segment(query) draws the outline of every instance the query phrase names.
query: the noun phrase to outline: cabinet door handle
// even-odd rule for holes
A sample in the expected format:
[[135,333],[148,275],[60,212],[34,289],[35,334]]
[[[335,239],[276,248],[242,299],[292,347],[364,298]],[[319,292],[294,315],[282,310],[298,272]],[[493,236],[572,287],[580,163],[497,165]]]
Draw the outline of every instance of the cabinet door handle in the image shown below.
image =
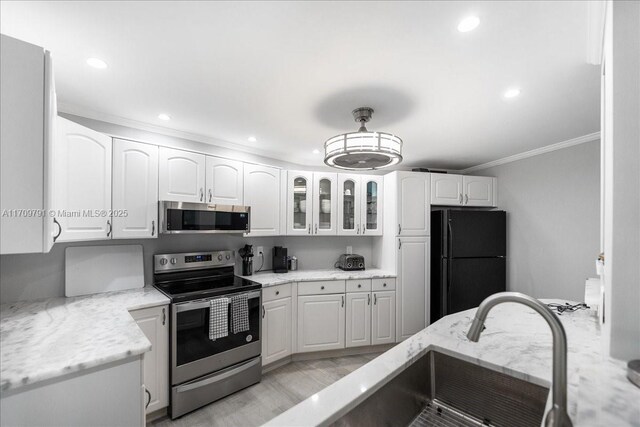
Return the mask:
[[377,296],[378,295],[374,294],[374,305],[378,304],[377,303]]
[[368,294],[368,305],[372,304],[371,303],[371,294]]
[[318,224],[315,224],[315,234],[318,234]]
[[402,240],[399,240],[399,244],[398,249],[401,249],[402,242],[400,241]]
[[265,316],[265,309],[263,305],[262,307],[262,318],[266,317]]
[[465,205],[468,204],[468,200],[469,200],[468,194],[465,194],[465,201],[464,203]]
[[152,220],[152,227],[151,236],[154,236],[155,234],[155,220]]
[[342,298],[342,307],[344,307],[344,295],[340,298]]
[[209,196],[209,202],[213,201],[212,200],[212,190],[210,189],[208,190]]
[[462,193],[459,193],[459,203],[462,204],[463,204],[463,197]]
[[145,405],[145,409],[147,409],[151,402],[151,394],[148,389],[147,390],[145,386],[145,393],[147,394],[148,398],[148,400],[146,404]]
[[356,224],[356,228],[357,234],[360,234],[360,229],[359,224]]
[[401,224],[398,224],[398,235],[402,234],[401,233]]
[[108,238],[111,234],[112,230],[112,226],[110,220],[107,220],[107,228],[108,226],[107,236]]
[[311,234],[311,224],[309,224],[308,227],[308,234]]
[[58,239],[61,234],[62,230],[61,224],[57,221],[55,217],[53,219],[54,225],[55,223],[58,227],[58,232],[53,238],[53,242],[55,243],[57,239]]
[[362,226],[362,234],[364,235],[366,231],[366,227],[364,223]]
[[204,193],[203,188],[200,188],[200,201],[203,201]]
[[162,310],[162,325],[164,326],[166,323],[166,310],[164,307]]

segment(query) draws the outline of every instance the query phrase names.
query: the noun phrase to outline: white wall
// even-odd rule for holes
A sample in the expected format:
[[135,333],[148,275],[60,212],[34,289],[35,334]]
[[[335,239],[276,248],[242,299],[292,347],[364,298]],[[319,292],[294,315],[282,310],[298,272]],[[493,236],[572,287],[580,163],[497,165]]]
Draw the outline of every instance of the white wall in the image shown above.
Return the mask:
[[478,175],[494,176],[498,178],[498,207],[507,211],[507,290],[522,292],[538,298],[552,297],[580,301],[584,301],[584,282],[587,277],[596,277],[594,262],[599,252],[600,202],[600,152],[599,141],[594,141],[474,172]]
[[[64,296],[64,278],[65,248],[72,246],[115,245],[120,244],[142,244],[144,253],[145,284],[153,283],[153,254],[232,249],[236,251],[246,244],[254,244],[254,253],[257,246],[263,246],[265,251],[265,270],[271,269],[271,258],[273,245],[288,247],[288,254],[298,256],[298,269],[332,269],[339,255],[345,252],[347,244],[353,246],[353,252],[364,256],[367,261],[371,260],[372,237],[353,236],[347,237],[274,237],[245,238],[232,235],[165,235],[156,239],[140,240],[119,240],[56,244],[49,254],[0,255],[0,301],[3,303],[21,300]],[[260,267],[261,259],[257,256],[254,260],[254,271]],[[240,258],[236,258],[237,273],[240,273]]]

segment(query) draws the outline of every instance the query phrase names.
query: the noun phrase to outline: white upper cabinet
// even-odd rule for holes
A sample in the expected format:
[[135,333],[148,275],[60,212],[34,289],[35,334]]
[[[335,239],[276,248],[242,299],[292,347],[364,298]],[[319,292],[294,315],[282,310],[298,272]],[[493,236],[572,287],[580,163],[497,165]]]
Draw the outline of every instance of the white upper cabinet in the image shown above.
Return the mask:
[[287,171],[287,199],[286,203],[287,215],[287,235],[311,235],[313,232],[312,226],[313,216],[313,173],[300,171]]
[[495,188],[497,184],[497,179],[492,177],[468,176],[464,175],[463,178],[464,200],[463,202],[465,206],[485,206],[489,207],[496,206],[495,199]]
[[360,176],[353,174],[338,174],[338,235],[357,235],[361,234],[360,223],[362,219],[360,214],[361,196]]
[[243,166],[243,162],[208,156],[206,158],[206,202],[212,204],[235,205],[243,205],[244,200],[243,195],[244,187],[243,183],[244,179]]
[[497,179],[492,177],[469,176],[465,175],[431,173],[431,205],[458,206],[481,207],[491,207],[496,206],[496,195]]
[[462,205],[463,201],[463,175],[447,174],[431,173],[431,204],[436,205]]
[[[57,241],[73,241],[111,238],[112,227],[110,214],[111,202],[112,138],[65,119],[59,117],[56,124],[56,135],[54,143],[54,206],[57,211],[64,211],[68,214],[56,216],[62,231]],[[89,210],[93,214],[86,214]]]
[[362,198],[360,207],[361,215],[360,221],[362,234],[367,235],[382,235],[382,231],[383,181],[383,176],[361,176],[361,196]]
[[113,211],[113,239],[153,238],[157,237],[158,215],[158,150],[157,146],[123,140],[114,139],[113,148],[113,187],[112,191]]
[[280,177],[281,173],[280,169],[271,167],[251,164],[244,164],[244,205],[251,207],[250,218],[251,232],[247,234],[250,236],[272,236],[280,234],[281,198],[281,181]]
[[[53,130],[56,114],[56,101],[51,60],[49,53],[40,47],[0,34],[0,184],[0,211],[5,213],[20,210],[48,211],[51,207],[53,184],[51,157]],[[42,215],[2,215],[0,219],[0,254],[49,252],[58,229],[49,213]]]
[[159,200],[200,203],[205,201],[205,155],[201,154],[164,147],[160,147],[159,152]]
[[337,235],[337,230],[338,204],[337,200],[338,186],[337,181],[338,177],[337,173],[313,172],[313,219],[313,235]]
[[418,172],[398,172],[398,208],[398,235],[403,236],[420,236],[429,235],[430,231],[430,210],[429,206],[430,200],[429,174]]

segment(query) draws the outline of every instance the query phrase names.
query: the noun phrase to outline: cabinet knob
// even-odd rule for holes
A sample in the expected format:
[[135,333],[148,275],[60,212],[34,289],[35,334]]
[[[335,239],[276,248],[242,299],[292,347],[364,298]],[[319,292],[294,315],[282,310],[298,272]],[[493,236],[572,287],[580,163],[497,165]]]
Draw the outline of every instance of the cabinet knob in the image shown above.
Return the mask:
[[321,286],[321,290],[324,290],[325,288],[325,286]]
[[358,284],[358,288],[361,288],[361,284]]
[[278,295],[279,295],[280,292],[278,291],[277,290],[275,294]]
[[385,283],[383,283],[383,287],[386,287],[388,285]]

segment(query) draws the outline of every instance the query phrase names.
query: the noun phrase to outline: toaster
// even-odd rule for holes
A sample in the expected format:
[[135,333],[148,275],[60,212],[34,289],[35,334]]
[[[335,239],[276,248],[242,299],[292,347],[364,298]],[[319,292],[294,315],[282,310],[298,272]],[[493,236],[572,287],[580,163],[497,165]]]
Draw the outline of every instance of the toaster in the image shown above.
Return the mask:
[[364,257],[360,255],[352,254],[341,254],[336,265],[338,269],[339,268],[346,271],[359,270],[365,270],[365,264]]

